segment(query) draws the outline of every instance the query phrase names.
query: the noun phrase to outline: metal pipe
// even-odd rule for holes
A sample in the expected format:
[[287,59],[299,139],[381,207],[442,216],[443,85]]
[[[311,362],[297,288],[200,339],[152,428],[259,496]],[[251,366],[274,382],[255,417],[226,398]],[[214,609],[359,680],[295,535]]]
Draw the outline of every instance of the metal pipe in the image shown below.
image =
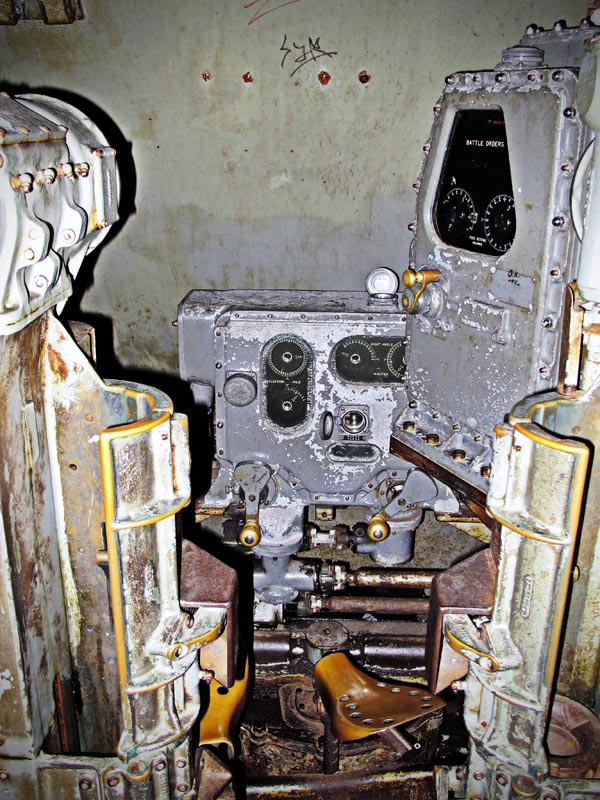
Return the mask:
[[413,588],[417,589],[430,588],[434,577],[439,574],[439,570],[401,570],[387,569],[383,570],[373,569],[359,569],[347,573],[346,582],[348,586],[353,586],[375,588]]
[[339,772],[334,775],[296,774],[290,777],[261,778],[256,782],[250,781],[246,789],[246,795],[249,800],[281,800],[288,798],[296,800],[309,799],[317,796],[323,799],[327,798],[334,800],[341,797],[358,796],[358,791],[363,797],[372,796],[389,796],[392,791],[395,796],[416,797],[436,797],[435,778],[432,769],[409,770],[403,771],[387,771],[383,773],[366,772],[362,769],[351,772]]
[[339,769],[340,744],[338,739],[334,736],[331,724],[331,720],[328,714],[325,713],[320,716],[324,726],[323,749],[323,774],[328,775],[337,773]]
[[328,611],[341,614],[348,613],[368,613],[392,615],[429,615],[429,599],[417,598],[387,597],[363,597],[333,596],[317,600],[315,610]]

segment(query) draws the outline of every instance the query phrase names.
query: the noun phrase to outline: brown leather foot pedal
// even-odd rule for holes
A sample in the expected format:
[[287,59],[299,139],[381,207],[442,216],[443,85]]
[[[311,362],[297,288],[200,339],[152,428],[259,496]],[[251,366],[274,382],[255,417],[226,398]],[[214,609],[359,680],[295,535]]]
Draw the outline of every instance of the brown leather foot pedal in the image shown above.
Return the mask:
[[[427,691],[414,685],[399,684],[371,677],[355,666],[345,652],[336,652],[325,656],[314,666],[314,677],[318,693],[330,717],[333,733],[340,741],[347,742],[359,740],[371,735],[394,729],[399,726],[439,712],[445,705],[444,701]],[[405,750],[411,746],[401,734],[398,739],[406,744]]]

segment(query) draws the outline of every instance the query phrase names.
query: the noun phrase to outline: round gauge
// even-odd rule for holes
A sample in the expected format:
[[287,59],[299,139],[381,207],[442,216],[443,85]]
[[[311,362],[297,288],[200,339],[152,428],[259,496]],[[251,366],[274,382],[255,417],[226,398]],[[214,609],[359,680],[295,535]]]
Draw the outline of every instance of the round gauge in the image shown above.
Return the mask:
[[266,409],[269,419],[281,428],[291,428],[303,423],[307,416],[309,407],[306,395],[301,391],[292,386],[282,386],[275,384],[268,388]]
[[514,208],[514,199],[508,194],[498,194],[490,201],[486,209],[483,221],[485,235],[488,242],[497,252],[504,253],[510,248],[514,239],[516,230],[516,218]]
[[405,349],[404,341],[398,341],[390,348],[386,357],[386,364],[389,371],[395,378],[400,379],[402,378],[406,370]]
[[443,226],[444,233],[449,239],[459,241],[464,238],[474,227],[478,218],[472,198],[466,190],[457,187],[450,190],[442,201],[440,209],[440,220]]
[[294,338],[289,337],[285,337],[272,344],[267,353],[267,363],[269,368],[275,373],[283,377],[292,377],[297,375],[303,371],[307,366],[309,358],[309,353],[308,348],[305,344]]
[[280,405],[281,411],[285,414],[292,414],[299,404],[306,405],[306,397],[299,391],[291,387],[285,388],[285,390],[280,399]]
[[369,344],[368,339],[360,337],[350,337],[343,340],[337,347],[335,353],[335,365],[342,378],[349,380],[360,380],[369,376],[372,371],[372,366],[377,357],[374,348]]

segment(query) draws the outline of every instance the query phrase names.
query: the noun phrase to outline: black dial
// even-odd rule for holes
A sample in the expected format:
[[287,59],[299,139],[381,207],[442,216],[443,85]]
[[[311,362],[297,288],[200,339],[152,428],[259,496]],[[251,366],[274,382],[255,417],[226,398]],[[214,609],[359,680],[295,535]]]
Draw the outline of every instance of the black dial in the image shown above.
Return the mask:
[[510,247],[514,239],[516,228],[516,221],[513,198],[506,194],[498,194],[489,202],[484,215],[484,230],[487,241],[495,250],[501,253],[506,252]]
[[307,343],[298,337],[290,334],[277,336],[266,345],[262,372],[265,409],[266,415],[272,423],[283,429],[295,428],[305,422],[309,414],[311,403],[310,399],[312,382],[313,354]]
[[292,385],[282,385],[272,384],[267,395],[267,413],[272,422],[283,428],[291,428],[300,424],[305,420],[308,408],[307,399],[306,395],[298,388]]
[[432,221],[437,235],[444,244],[481,255],[498,256],[509,250],[513,240],[516,226],[512,201],[514,194],[510,168],[509,147],[503,110],[497,109],[472,109],[456,111],[449,136],[445,144],[444,160],[432,212]]
[[398,383],[402,378],[405,371],[405,340],[397,337],[359,336],[352,336],[340,340],[333,349],[330,363],[334,370],[340,378],[351,383],[376,384]]
[[401,379],[405,372],[406,368],[405,345],[403,340],[401,340],[392,345],[386,357],[386,364],[391,375],[397,379]]
[[442,201],[440,209],[440,219],[441,227],[447,239],[453,242],[460,242],[473,230],[478,218],[471,195],[464,189],[456,187],[450,190]]
[[344,340],[342,344],[336,349],[336,366],[341,374],[348,380],[360,381],[371,374],[376,357],[375,351],[366,338],[351,337]]
[[307,367],[309,356],[309,352],[307,346],[298,340],[286,337],[278,340],[272,344],[267,353],[267,362],[268,366],[275,374],[285,377],[292,377],[301,373]]

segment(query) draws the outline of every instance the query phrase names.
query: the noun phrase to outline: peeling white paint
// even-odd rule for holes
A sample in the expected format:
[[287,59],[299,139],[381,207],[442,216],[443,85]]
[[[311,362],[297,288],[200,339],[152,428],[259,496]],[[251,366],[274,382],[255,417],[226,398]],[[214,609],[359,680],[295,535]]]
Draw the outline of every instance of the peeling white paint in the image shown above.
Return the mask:
[[12,675],[8,669],[4,669],[0,674],[0,699],[3,694],[13,688],[13,683],[14,679]]

